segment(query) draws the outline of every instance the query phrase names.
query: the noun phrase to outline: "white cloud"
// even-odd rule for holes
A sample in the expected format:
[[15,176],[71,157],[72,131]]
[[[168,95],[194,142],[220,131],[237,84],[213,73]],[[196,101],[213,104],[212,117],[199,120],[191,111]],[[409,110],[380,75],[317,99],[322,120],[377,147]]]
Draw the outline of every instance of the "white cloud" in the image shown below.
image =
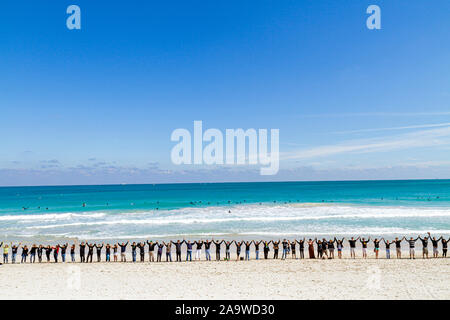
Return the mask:
[[346,153],[361,153],[382,152],[412,148],[433,147],[450,145],[450,126],[447,127],[436,129],[419,131],[393,136],[374,139],[368,139],[354,140],[332,145],[327,145],[305,149],[301,149],[296,151],[282,154],[281,160],[296,160],[331,156]]

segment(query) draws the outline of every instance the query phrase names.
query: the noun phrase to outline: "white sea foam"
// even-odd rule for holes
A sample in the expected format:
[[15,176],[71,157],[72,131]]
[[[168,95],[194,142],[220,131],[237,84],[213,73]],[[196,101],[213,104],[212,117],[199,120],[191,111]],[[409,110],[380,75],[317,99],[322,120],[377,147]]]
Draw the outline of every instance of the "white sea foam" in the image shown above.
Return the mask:
[[344,204],[322,204],[279,204],[219,206],[213,207],[193,207],[171,210],[117,212],[119,211],[67,213],[57,213],[34,215],[12,215],[0,216],[0,234],[13,235],[63,235],[88,239],[100,239],[158,237],[190,235],[255,235],[268,236],[325,234],[346,235],[363,233],[370,234],[417,234],[433,230],[433,233],[447,234],[450,227],[450,208],[356,206]]

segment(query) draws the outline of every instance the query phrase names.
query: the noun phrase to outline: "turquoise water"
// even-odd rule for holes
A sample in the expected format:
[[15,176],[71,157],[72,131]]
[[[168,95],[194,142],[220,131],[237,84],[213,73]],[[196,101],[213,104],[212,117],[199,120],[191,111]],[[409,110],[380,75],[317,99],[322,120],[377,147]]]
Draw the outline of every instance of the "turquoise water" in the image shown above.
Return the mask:
[[364,233],[375,235],[420,233],[428,231],[444,234],[450,234],[450,180],[411,180],[403,181],[294,182],[262,183],[215,183],[193,184],[127,185],[33,187],[0,187],[0,236],[11,238],[33,237],[42,238],[75,237],[89,239],[171,237],[177,236],[190,237],[206,237],[215,235],[230,236],[276,237],[283,235],[319,235]]

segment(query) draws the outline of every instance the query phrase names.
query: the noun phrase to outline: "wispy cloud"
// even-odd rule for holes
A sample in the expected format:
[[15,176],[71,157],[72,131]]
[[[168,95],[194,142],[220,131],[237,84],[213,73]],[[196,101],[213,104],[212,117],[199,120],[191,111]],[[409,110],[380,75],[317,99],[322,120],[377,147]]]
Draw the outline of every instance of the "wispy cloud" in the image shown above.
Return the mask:
[[362,133],[366,132],[370,132],[391,131],[400,130],[415,129],[432,128],[437,127],[441,127],[450,126],[449,122],[445,123],[431,124],[416,125],[406,126],[393,127],[383,128],[377,128],[361,129],[357,130],[339,131],[334,132],[332,133],[341,134]]
[[358,112],[352,113],[334,113],[312,114],[303,114],[299,117],[312,118],[329,118],[340,117],[338,118],[347,117],[406,117],[429,116],[450,116],[450,112],[445,111],[441,112],[439,111],[433,112],[428,112],[374,112],[356,113]]
[[329,145],[297,150],[293,152],[285,153],[280,157],[284,160],[295,160],[331,156],[346,153],[358,153],[381,152],[412,148],[431,147],[441,146],[450,144],[450,126],[442,128],[427,130],[423,130],[394,136],[372,139],[351,140],[339,144]]

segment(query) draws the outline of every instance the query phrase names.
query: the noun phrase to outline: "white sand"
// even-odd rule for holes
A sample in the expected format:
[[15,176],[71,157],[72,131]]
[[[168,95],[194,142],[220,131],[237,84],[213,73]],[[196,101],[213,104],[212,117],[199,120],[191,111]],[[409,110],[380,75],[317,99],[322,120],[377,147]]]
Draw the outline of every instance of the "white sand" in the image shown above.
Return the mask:
[[10,264],[0,266],[0,294],[3,299],[450,299],[450,259],[411,260],[407,259],[376,260],[372,257],[366,260],[361,259],[325,260],[267,260],[206,262],[138,263],[96,263],[88,264],[74,263]]

